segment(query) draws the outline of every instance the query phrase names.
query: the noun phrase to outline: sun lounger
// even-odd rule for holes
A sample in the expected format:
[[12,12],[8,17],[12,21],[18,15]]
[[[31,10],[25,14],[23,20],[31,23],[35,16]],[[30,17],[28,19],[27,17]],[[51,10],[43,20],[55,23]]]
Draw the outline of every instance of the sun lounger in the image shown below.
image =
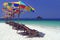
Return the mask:
[[45,34],[34,29],[31,29],[24,25],[25,24],[21,24],[14,22],[6,22],[6,24],[8,24],[12,26],[12,30],[13,29],[18,31],[19,30],[25,31],[23,32],[17,33],[23,35],[27,35],[29,37],[44,37]]

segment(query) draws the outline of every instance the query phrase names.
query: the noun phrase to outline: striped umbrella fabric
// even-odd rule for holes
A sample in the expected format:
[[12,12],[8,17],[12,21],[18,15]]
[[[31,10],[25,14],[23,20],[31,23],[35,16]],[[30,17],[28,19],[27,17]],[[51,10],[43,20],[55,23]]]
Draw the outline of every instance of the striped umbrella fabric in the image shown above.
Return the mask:
[[19,13],[20,10],[25,10],[34,12],[35,9],[30,6],[27,6],[24,2],[21,1],[17,2],[6,2],[3,4],[6,11],[7,10],[11,12],[14,11],[15,13]]

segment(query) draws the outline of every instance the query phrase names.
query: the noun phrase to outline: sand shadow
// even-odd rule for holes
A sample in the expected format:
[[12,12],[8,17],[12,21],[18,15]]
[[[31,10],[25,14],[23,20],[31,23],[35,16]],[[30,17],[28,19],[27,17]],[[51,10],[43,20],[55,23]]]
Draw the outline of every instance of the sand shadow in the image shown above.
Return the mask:
[[25,36],[27,36],[27,38],[39,37],[42,37],[42,39],[45,35],[45,33],[40,32],[36,35],[35,36],[31,35],[27,34],[29,33],[23,32],[21,32],[17,34]]

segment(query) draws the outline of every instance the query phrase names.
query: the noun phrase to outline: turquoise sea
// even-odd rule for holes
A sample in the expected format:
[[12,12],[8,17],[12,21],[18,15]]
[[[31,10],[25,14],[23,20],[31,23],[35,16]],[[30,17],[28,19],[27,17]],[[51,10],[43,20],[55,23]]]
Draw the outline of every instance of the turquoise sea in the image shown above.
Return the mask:
[[60,27],[60,21],[52,20],[19,20],[21,21],[16,21],[23,24],[34,25],[38,25],[39,26],[40,25],[53,27]]
[[[47,26],[50,27],[60,27],[60,20],[21,20],[17,21],[19,20],[13,20],[16,22],[23,24],[34,25],[39,25],[37,26],[41,25],[47,27]],[[1,20],[0,19],[0,23],[2,22],[6,22]]]

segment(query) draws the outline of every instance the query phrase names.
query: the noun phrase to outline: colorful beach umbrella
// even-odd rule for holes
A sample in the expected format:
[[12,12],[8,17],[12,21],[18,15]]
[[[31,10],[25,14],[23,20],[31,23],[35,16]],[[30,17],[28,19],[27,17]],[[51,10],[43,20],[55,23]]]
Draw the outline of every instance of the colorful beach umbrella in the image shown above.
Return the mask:
[[23,9],[29,11],[33,11],[35,9],[30,6],[27,6],[26,4],[21,1],[18,2],[8,2],[10,3],[6,2],[4,3],[4,7],[5,7],[9,10],[14,10],[12,9],[19,8],[20,10]]
[[20,14],[22,12],[27,11],[34,12],[35,9],[30,6],[26,5],[24,2],[20,1],[18,2],[6,2],[2,5],[4,5],[3,11],[4,11],[9,14],[13,14],[11,13],[16,14]]

